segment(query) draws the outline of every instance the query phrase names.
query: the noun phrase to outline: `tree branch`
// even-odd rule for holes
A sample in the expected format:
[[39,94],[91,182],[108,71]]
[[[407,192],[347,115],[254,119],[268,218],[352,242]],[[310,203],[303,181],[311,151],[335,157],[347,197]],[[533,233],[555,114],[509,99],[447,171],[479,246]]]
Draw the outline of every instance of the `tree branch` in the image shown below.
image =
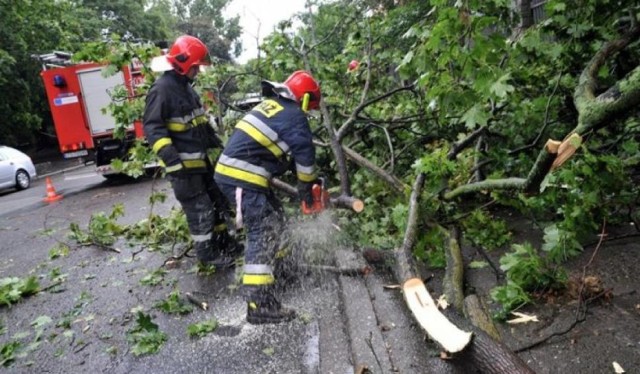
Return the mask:
[[337,135],[338,140],[341,140],[349,129],[355,122],[360,112],[370,105],[387,98],[393,95],[398,92],[409,90],[413,90],[414,86],[413,84],[405,86],[396,88],[381,95],[377,97],[371,99],[365,102],[360,103],[354,110],[351,115],[343,124],[337,132],[336,137]]
[[399,192],[401,192],[404,190],[405,186],[403,182],[393,175],[387,172],[370,161],[366,159],[355,151],[350,148],[346,146],[342,146],[347,157],[360,166],[369,170],[378,176],[392,187]]
[[622,50],[637,40],[640,35],[640,25],[635,25],[624,35],[620,38],[605,44],[593,57],[581,74],[578,85],[574,93],[574,103],[579,112],[578,125],[573,132],[582,135],[591,130],[607,125],[609,121],[633,108],[637,107],[640,103],[640,67],[637,67],[624,78],[606,91],[597,97],[595,93],[597,88],[597,75],[600,68],[610,56]]

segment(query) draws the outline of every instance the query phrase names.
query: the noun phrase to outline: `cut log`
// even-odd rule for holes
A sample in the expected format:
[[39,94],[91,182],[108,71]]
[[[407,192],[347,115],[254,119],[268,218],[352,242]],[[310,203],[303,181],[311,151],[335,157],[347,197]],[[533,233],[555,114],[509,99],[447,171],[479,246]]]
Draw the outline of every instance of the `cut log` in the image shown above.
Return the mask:
[[557,153],[558,153],[556,158],[552,165],[552,169],[555,169],[559,167],[571,157],[581,145],[583,140],[581,136],[576,133],[572,133],[562,142],[558,148]]
[[188,301],[202,309],[206,311],[208,308],[208,303],[205,302],[199,299],[189,292],[186,292],[185,295],[188,300]]
[[461,330],[447,319],[438,309],[433,299],[420,278],[411,278],[403,283],[402,287],[405,299],[409,308],[420,325],[424,328],[428,335],[440,345],[448,352],[453,353],[459,352],[465,348],[470,342],[472,337],[472,333]]

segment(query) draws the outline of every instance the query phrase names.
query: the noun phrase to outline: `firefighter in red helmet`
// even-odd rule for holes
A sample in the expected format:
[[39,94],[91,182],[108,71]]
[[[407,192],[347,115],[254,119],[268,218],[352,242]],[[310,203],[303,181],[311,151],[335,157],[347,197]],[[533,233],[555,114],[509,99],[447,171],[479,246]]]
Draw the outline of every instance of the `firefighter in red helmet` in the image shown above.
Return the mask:
[[262,81],[262,93],[265,99],[244,116],[237,124],[216,166],[215,180],[229,201],[236,206],[236,226],[244,225],[246,236],[245,256],[243,276],[243,286],[247,303],[247,321],[252,324],[273,323],[292,320],[295,316],[295,311],[283,307],[274,291],[275,280],[273,268],[277,243],[275,239],[282,230],[284,219],[283,211],[280,203],[270,188],[270,178],[282,175],[294,165],[298,183],[299,196],[310,205],[314,202],[310,191],[317,180],[314,168],[315,160],[315,151],[306,112],[319,107],[321,92],[318,82],[307,71],[296,71],[282,83]]
[[186,216],[197,259],[205,264],[218,265],[230,265],[234,262],[232,257],[240,247],[228,231],[225,218],[225,208],[228,204],[213,179],[213,167],[207,153],[210,148],[221,148],[222,144],[210,122],[197,94],[191,85],[198,73],[201,65],[210,65],[209,53],[205,44],[196,37],[185,35],[177,38],[166,55],[153,59],[151,66],[154,71],[165,71],[154,83],[147,94],[143,122],[145,136],[153,150],[158,156],[173,189],[176,198],[181,205]]

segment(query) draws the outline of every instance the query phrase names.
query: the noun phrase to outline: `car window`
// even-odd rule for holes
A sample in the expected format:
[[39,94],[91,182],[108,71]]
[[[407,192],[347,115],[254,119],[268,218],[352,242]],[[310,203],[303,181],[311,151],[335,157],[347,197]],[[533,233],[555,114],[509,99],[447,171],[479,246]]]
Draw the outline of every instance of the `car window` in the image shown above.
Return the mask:
[[8,156],[3,153],[5,152],[0,151],[0,161],[3,161],[8,159]]

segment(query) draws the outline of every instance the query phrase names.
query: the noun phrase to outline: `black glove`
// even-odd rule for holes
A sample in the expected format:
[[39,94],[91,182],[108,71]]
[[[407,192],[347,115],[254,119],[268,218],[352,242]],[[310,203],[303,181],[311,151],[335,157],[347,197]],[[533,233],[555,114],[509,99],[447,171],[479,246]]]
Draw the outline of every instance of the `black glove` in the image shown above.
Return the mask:
[[315,180],[312,182],[298,182],[297,188],[298,190],[298,196],[300,200],[300,201],[304,201],[309,207],[313,205],[313,201],[312,188],[314,184],[316,184]]
[[175,165],[182,162],[180,157],[175,147],[170,144],[163,147],[157,153],[160,158],[166,166]]
[[165,170],[166,174],[176,178],[180,178],[188,176],[177,151],[173,146],[166,146],[158,151],[158,155],[162,160],[165,165]]

